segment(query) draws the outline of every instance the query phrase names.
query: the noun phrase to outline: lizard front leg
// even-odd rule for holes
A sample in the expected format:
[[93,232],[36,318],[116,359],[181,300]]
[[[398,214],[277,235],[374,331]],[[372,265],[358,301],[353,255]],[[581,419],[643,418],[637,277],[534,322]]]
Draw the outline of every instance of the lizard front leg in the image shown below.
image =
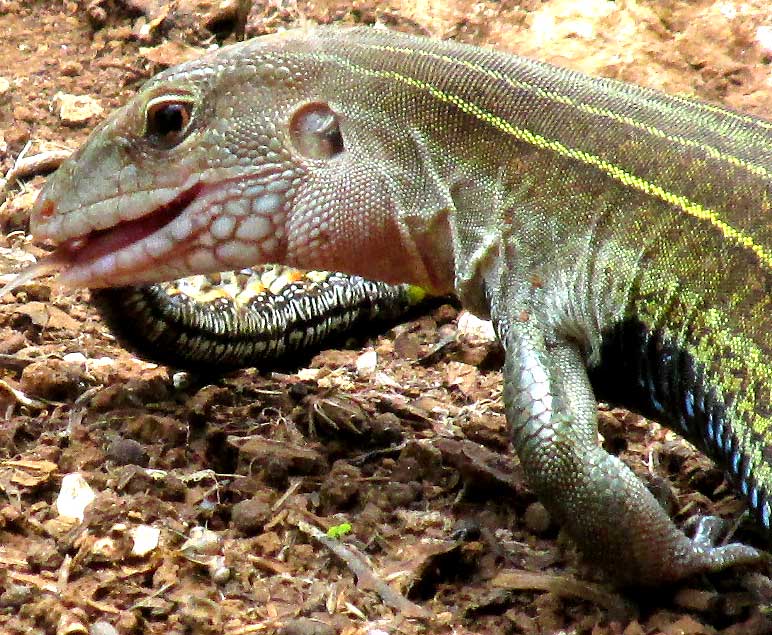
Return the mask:
[[529,483],[548,510],[567,530],[587,558],[602,565],[615,580],[624,586],[646,586],[670,582],[698,573],[718,570],[734,565],[758,562],[763,556],[758,550],[739,544],[714,547],[700,540],[691,540],[677,528],[650,492],[625,464],[602,449],[597,442],[596,404],[588,378],[582,352],[575,343],[551,333],[540,326],[533,313],[523,311],[503,329],[506,352],[504,400],[514,444]]

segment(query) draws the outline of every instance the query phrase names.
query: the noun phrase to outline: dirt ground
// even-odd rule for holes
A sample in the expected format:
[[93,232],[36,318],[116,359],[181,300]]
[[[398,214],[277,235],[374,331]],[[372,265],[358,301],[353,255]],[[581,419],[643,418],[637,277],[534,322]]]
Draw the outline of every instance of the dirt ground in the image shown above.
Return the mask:
[[[767,571],[732,571],[657,591],[619,593],[578,557],[526,486],[508,443],[501,399],[501,352],[481,326],[447,306],[347,350],[324,351],[296,373],[237,372],[213,383],[138,360],[116,344],[88,303],[88,290],[66,290],[43,278],[0,300],[0,540],[0,633],[227,633],[344,634],[436,633],[747,634],[772,632],[772,588]],[[404,2],[154,0],[0,1],[0,174],[7,174],[20,157],[47,152],[52,162],[81,144],[94,126],[156,72],[214,46],[308,22],[379,23],[387,27],[505,49],[582,70],[699,97],[772,118],[772,12],[767,1],[649,1],[561,0]],[[666,500],[680,525],[699,512],[740,518],[744,506],[709,461],[670,433],[626,412],[600,408],[601,430],[606,447],[619,455]],[[16,271],[29,256],[43,253],[26,239],[29,208],[45,177],[12,172],[0,211],[5,237],[0,240],[3,271]],[[90,500],[81,520],[59,512],[71,489]],[[735,537],[762,548],[767,544],[750,522],[741,523]]]

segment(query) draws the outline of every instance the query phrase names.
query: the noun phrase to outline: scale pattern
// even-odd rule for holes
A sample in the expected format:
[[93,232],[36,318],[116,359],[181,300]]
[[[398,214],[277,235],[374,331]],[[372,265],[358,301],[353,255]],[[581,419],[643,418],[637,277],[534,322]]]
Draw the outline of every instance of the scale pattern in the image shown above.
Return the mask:
[[429,304],[422,290],[410,285],[391,285],[337,272],[305,271],[278,265],[264,266],[210,275],[198,275],[170,282],[134,287],[92,289],[92,299],[110,329],[123,344],[149,360],[196,371],[219,372],[241,367],[257,367],[265,370],[283,366],[297,366],[321,348],[403,318],[412,309]]

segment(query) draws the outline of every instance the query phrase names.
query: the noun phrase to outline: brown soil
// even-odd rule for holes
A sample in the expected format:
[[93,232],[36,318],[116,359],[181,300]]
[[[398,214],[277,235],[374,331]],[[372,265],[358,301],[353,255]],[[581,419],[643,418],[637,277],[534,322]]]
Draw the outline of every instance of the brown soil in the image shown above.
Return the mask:
[[[88,292],[65,290],[44,279],[0,300],[0,402],[6,415],[0,425],[0,633],[404,633],[728,633],[770,633],[770,580],[759,572],[734,571],[655,592],[621,594],[604,584],[593,565],[581,562],[529,491],[509,447],[501,402],[500,350],[469,327],[460,327],[455,310],[446,306],[350,350],[323,352],[297,374],[239,372],[213,383],[142,362],[117,346],[88,304]],[[155,72],[211,45],[308,21],[379,22],[393,28],[507,49],[592,72],[724,103],[760,115],[772,116],[772,13],[767,1],[588,0],[404,2],[216,2],[212,0],[93,0],[89,2],[0,0],[0,171],[6,174],[29,141],[28,155],[58,147],[76,149],[96,123]],[[601,410],[601,429],[607,448],[619,454],[670,503],[678,523],[701,511],[736,518],[744,507],[708,460],[667,432],[623,411]],[[39,176],[10,186],[2,210],[5,270],[16,269],[25,241],[29,208],[44,179]],[[65,474],[80,473],[96,496],[81,522],[58,515],[56,504]],[[51,107],[56,93],[86,96],[93,115],[82,123]],[[146,553],[132,552],[138,527],[160,528],[160,543]],[[765,544],[747,522],[737,536],[762,548]]]

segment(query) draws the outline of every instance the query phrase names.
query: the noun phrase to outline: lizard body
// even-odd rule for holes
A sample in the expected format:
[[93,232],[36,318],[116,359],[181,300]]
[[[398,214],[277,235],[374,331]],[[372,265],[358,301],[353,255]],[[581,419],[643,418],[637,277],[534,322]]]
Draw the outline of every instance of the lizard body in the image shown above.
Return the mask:
[[722,465],[747,498],[760,523],[770,529],[772,478],[772,317],[769,294],[772,272],[772,123],[710,105],[479,48],[368,29],[319,28],[276,35],[235,45],[161,73],[94,132],[89,142],[50,179],[33,212],[33,233],[61,245],[56,255],[65,283],[87,286],[125,285],[270,262],[349,272],[389,282],[409,282],[439,294],[454,292],[469,309],[492,318],[506,350],[504,397],[515,446],[531,486],[585,552],[625,584],[654,584],[760,559],[761,553],[740,544],[715,547],[682,534],[631,471],[597,445],[596,395],[651,416],[688,437]]

